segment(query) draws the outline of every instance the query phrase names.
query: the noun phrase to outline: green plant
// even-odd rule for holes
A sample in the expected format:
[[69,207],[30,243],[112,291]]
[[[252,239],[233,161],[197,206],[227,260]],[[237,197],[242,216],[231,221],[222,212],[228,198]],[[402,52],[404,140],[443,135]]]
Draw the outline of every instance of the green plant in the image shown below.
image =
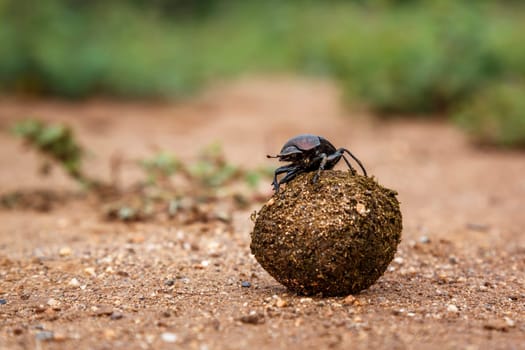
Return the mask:
[[246,170],[244,173],[244,182],[251,188],[257,188],[257,187],[263,179],[273,179],[275,169],[272,167],[260,167],[252,170]]
[[453,118],[454,122],[467,132],[479,143],[510,147],[525,147],[525,84],[513,82],[501,82],[497,84],[491,84],[463,104],[461,108],[454,114]]
[[239,168],[227,162],[219,142],[215,142],[202,149],[196,161],[188,165],[186,168],[190,178],[195,179],[201,185],[212,188],[222,186],[236,178],[241,174]]
[[[352,34],[342,34],[334,37],[329,46],[328,55],[335,70],[335,75],[341,82],[347,94],[351,97],[357,96],[364,101],[373,109],[381,112],[412,113],[439,111],[449,107],[475,92],[479,85],[501,74],[501,66],[496,56],[485,40],[487,33],[486,29],[487,15],[482,9],[475,6],[468,7],[461,3],[441,2],[435,5],[416,6],[411,8],[404,7],[371,13],[364,12],[360,23],[352,28]],[[365,19],[371,23],[364,24]]]
[[160,181],[164,181],[181,169],[182,164],[174,154],[164,151],[162,151],[149,158],[143,159],[138,162],[146,173],[148,179],[146,180],[151,184],[155,184]]
[[93,184],[95,181],[91,179],[83,173],[81,165],[84,152],[81,147],[77,144],[72,130],[67,126],[63,124],[47,124],[38,120],[28,119],[19,122],[15,124],[12,130],[14,134],[24,139],[28,144],[36,149],[52,161],[59,163],[69,176],[86,185]]
[[183,96],[190,93],[207,81],[232,77],[247,71],[291,71],[332,76],[340,81],[348,96],[357,97],[376,110],[390,112],[432,112],[451,106],[476,92],[477,87],[505,75],[525,75],[525,52],[521,43],[525,20],[517,2],[478,1],[380,0],[331,1],[327,2],[295,0],[265,2],[221,0],[166,2],[124,1],[112,2],[94,1],[83,4],[80,12],[69,0],[51,0],[30,5],[12,0],[0,2],[0,37],[6,44],[0,48],[0,87],[80,98],[95,93],[132,97]]

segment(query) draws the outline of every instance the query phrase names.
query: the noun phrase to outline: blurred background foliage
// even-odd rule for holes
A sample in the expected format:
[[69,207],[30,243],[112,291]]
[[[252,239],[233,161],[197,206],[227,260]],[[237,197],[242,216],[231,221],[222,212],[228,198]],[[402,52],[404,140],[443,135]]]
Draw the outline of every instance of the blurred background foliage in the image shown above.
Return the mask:
[[[349,101],[365,105],[383,115],[402,114],[419,115],[446,114],[483,142],[509,146],[525,144],[523,102],[518,93],[525,90],[525,46],[522,41],[525,28],[525,5],[516,0],[289,0],[285,1],[197,0],[115,0],[110,2],[99,0],[49,0],[36,2],[9,0],[0,0],[0,88],[5,92],[25,93],[80,98],[97,94],[132,98],[171,97],[186,96],[213,79],[227,79],[246,72],[289,72],[333,77],[342,87]],[[499,125],[497,131],[486,132],[495,125]]]

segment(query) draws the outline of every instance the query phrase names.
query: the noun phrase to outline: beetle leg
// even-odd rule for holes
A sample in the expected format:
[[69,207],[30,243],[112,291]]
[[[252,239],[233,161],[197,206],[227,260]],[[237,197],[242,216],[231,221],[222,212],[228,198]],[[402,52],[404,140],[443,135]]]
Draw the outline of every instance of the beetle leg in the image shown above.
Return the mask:
[[286,175],[274,185],[274,189],[276,193],[278,192],[279,188],[280,185],[288,182],[295,178],[297,175],[304,171],[302,168],[295,166],[290,166],[290,168]]
[[348,160],[344,155],[341,155],[351,172],[353,176],[354,175],[356,174],[356,171],[352,166]]
[[[298,167],[290,165],[286,165],[276,169],[274,173],[274,178],[272,184],[273,188],[275,192],[278,192],[280,183],[281,184],[285,182],[282,181],[287,177],[289,173],[294,171]],[[281,181],[277,181],[277,176],[283,173],[288,173]],[[288,179],[286,182],[292,179]]]
[[329,157],[324,153],[323,153],[318,156],[321,158],[321,162],[316,174],[311,182],[316,183],[319,177],[322,170],[324,170],[326,164],[330,157]]
[[[363,165],[360,160],[353,155],[350,151],[344,148],[341,148],[337,150],[338,153],[339,151],[342,155],[344,151],[345,152],[349,154],[358,164],[363,172],[364,176],[367,176],[367,173]],[[346,158],[343,156],[348,166],[352,169],[352,168]]]

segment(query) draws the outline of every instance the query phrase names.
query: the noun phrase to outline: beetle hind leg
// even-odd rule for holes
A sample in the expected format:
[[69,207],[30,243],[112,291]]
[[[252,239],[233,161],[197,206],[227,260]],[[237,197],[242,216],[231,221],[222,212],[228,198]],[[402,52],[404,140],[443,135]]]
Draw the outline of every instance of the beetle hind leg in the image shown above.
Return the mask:
[[355,171],[352,167],[349,162],[343,154],[345,152],[352,158],[357,162],[363,173],[366,178],[367,174],[366,170],[360,160],[356,157],[348,150],[344,148],[341,148],[337,151],[340,152],[343,157],[343,158],[349,167],[352,170],[353,174]]
[[350,170],[353,176],[354,175],[357,173],[357,172],[355,168],[353,167],[352,166],[348,160],[343,154],[342,157]]

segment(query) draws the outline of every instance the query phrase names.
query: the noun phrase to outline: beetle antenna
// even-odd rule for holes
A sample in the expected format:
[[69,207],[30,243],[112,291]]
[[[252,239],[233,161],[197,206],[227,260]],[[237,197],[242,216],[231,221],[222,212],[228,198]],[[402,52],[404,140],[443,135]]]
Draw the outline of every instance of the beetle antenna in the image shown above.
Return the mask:
[[[364,176],[367,176],[367,173],[363,165],[360,160],[353,155],[350,151],[344,148],[340,149],[344,152],[348,153],[358,164],[363,172]],[[349,163],[347,160],[347,164],[352,168]],[[346,162],[346,158],[343,157],[345,160]]]

